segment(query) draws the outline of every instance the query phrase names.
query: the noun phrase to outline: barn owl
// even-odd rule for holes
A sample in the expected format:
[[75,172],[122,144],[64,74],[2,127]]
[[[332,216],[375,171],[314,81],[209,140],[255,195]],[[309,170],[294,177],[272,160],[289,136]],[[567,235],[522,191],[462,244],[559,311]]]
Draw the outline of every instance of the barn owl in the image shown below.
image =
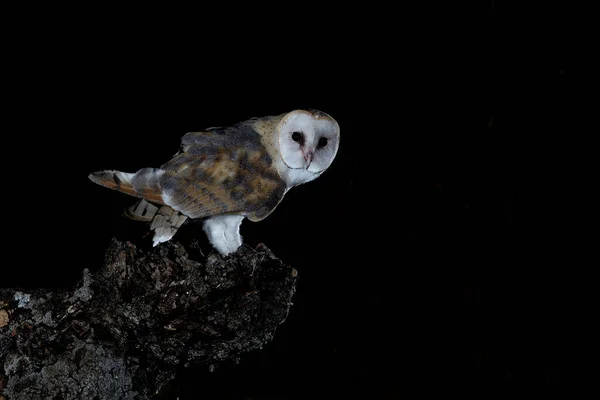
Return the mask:
[[250,119],[227,127],[209,128],[200,132],[189,132],[182,137],[179,151],[159,168],[143,168],[134,173],[106,170],[90,174],[89,179],[98,184],[141,199],[125,211],[125,215],[135,220],[150,222],[150,228],[153,232],[153,245],[170,240],[187,219],[202,219],[203,229],[213,247],[223,256],[236,252],[243,242],[239,229],[244,218],[254,222],[264,219],[275,209],[290,188],[316,179],[329,167],[337,154],[340,138],[339,124],[329,114],[316,110],[295,110],[285,114]]

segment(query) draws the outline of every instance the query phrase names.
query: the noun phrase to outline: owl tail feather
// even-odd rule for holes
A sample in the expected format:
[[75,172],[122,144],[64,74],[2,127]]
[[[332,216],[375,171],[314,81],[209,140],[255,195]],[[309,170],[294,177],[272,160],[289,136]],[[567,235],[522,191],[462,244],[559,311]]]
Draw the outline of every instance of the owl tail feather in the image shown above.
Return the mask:
[[139,221],[148,222],[152,221],[154,217],[157,213],[160,208],[144,199],[141,199],[125,209],[123,215],[133,220]]
[[124,211],[124,215],[134,220],[151,222],[150,230],[154,230],[153,245],[170,240],[188,217],[164,204],[158,182],[159,177],[165,172],[159,169],[147,168],[134,173],[125,173],[120,171],[110,170],[96,172],[89,175],[89,179],[102,186],[133,196],[142,198]]
[[162,242],[165,242],[171,239],[175,234],[179,228],[185,221],[187,218],[186,216],[166,205],[158,209],[152,221],[150,229],[154,230],[153,246],[155,246]]
[[154,231],[153,244],[155,246],[159,243],[167,241],[171,239],[187,218],[186,216],[166,205],[158,207],[150,203],[143,199],[137,202],[125,210],[124,215],[127,217],[138,221],[151,222],[150,229]]
[[164,204],[162,197],[162,192],[159,183],[159,178],[164,172],[163,170],[154,168],[145,168],[133,173],[129,173],[113,170],[107,170],[95,172],[89,175],[88,178],[97,184],[133,196],[143,198],[153,203]]

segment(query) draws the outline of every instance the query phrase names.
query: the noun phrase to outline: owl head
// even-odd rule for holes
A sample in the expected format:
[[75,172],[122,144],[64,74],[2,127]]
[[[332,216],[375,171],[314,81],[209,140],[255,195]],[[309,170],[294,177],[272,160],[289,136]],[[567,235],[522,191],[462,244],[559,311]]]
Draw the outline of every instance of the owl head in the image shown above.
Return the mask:
[[338,123],[329,115],[323,112],[315,110],[295,110],[284,115],[278,125],[280,155],[287,167],[293,170],[303,171],[310,174],[319,174],[329,167],[336,155],[339,146],[340,130]]

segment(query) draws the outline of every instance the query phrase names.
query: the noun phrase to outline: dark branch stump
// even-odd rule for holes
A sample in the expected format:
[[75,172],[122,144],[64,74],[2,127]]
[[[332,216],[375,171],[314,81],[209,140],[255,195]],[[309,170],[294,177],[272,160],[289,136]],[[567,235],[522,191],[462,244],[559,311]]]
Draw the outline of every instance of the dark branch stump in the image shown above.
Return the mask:
[[273,339],[276,328],[287,318],[297,278],[296,271],[279,260],[263,245],[255,250],[245,245],[236,253],[225,258],[213,253],[205,258],[195,245],[188,248],[174,242],[167,242],[150,251],[142,251],[130,243],[113,239],[107,250],[104,267],[92,274],[87,268],[77,287],[61,291],[0,289],[0,399],[14,400],[53,399],[149,399],[174,377],[177,368],[196,364],[215,365],[261,347]]

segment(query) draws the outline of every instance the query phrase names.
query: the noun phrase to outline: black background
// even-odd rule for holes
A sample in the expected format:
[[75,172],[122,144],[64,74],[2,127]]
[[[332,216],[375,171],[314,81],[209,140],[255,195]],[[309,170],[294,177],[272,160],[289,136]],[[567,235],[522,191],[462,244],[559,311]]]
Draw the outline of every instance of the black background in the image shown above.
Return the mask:
[[[318,4],[268,15],[271,10],[199,10],[165,15],[159,10],[65,10],[61,18],[45,16],[43,10],[17,24],[7,40],[3,77],[6,145],[4,201],[10,239],[3,244],[16,256],[2,266],[2,287],[57,287],[75,284],[84,268],[99,268],[107,241],[122,230],[123,196],[90,183],[87,174],[104,168],[128,171],[159,166],[177,151],[182,134],[214,126],[223,126],[256,116],[273,115],[299,108],[318,108],[339,120],[342,142],[335,162],[317,181],[292,189],[272,215],[260,223],[243,222],[242,234],[249,245],[265,244],[300,273],[292,313],[266,348],[210,372],[205,367],[183,370],[171,387],[171,398],[275,399],[317,397],[399,398],[412,393],[453,393],[476,397],[499,393],[508,381],[510,388],[545,388],[563,383],[571,374],[564,366],[568,351],[546,349],[560,340],[555,318],[570,315],[554,288],[563,277],[548,265],[568,259],[551,230],[568,222],[562,211],[564,171],[551,155],[560,146],[549,132],[564,132],[569,124],[569,72],[560,24],[539,28],[533,36],[521,35],[520,11],[485,2],[477,5],[425,5],[421,8],[381,9],[346,8],[327,11]],[[199,225],[185,230],[205,240]],[[532,287],[542,288],[541,298],[531,294]]]

